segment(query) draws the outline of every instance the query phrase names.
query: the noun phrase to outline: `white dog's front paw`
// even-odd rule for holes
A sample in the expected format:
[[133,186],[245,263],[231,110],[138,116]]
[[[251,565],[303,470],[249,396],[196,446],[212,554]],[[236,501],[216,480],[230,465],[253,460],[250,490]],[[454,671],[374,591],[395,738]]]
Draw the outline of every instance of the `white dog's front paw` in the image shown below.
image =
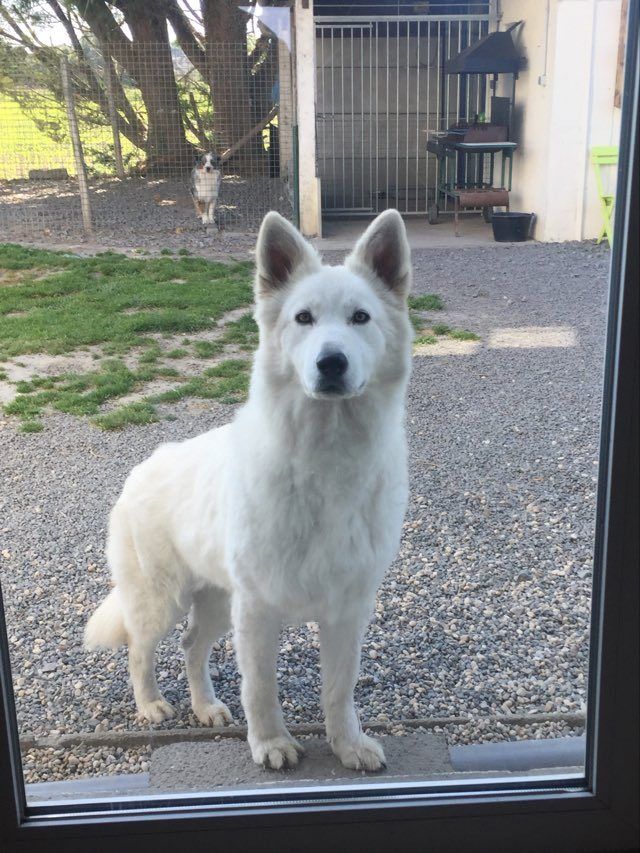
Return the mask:
[[352,742],[337,738],[330,743],[334,753],[340,760],[345,767],[356,770],[377,771],[387,766],[384,752],[378,741],[360,732],[356,741]]
[[289,735],[286,735],[250,743],[251,751],[254,762],[266,768],[277,770],[294,767],[298,763],[299,755],[304,752],[303,747]]
[[223,702],[217,700],[213,702],[200,705],[193,705],[193,711],[198,720],[203,724],[207,726],[222,726],[233,721],[232,716],[228,708]]
[[171,705],[165,699],[161,698],[138,706],[138,713],[140,717],[154,723],[158,723],[174,717],[175,713]]

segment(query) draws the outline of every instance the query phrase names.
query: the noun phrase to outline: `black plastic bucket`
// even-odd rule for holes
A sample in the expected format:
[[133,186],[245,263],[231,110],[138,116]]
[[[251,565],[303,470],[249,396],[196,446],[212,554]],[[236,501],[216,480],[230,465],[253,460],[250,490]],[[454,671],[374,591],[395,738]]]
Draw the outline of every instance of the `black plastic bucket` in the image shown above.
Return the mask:
[[526,241],[529,237],[534,214],[530,213],[506,212],[494,212],[491,219],[494,237],[495,241],[502,242],[519,242]]

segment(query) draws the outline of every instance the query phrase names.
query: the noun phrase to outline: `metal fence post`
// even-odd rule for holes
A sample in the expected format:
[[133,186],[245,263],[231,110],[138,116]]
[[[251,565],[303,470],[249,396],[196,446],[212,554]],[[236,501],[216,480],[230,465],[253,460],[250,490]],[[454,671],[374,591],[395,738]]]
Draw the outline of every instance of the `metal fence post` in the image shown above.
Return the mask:
[[89,236],[93,234],[93,229],[87,175],[73,99],[67,58],[63,56],[60,63],[62,88],[65,100],[70,133],[73,147],[81,204],[83,222],[85,234]]

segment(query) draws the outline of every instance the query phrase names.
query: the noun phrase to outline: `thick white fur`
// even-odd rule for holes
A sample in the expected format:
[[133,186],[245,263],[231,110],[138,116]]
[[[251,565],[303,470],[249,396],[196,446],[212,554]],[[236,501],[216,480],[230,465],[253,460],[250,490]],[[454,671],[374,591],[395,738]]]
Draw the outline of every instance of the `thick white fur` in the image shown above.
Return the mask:
[[[159,692],[154,675],[154,652],[159,639],[191,608],[189,627],[183,643],[194,712],[202,722],[215,725],[231,718],[225,705],[215,697],[207,667],[212,643],[233,624],[249,743],[255,761],[275,768],[296,764],[301,748],[286,730],[277,694],[276,663],[281,626],[315,620],[320,624],[323,704],[328,738],[336,755],[347,767],[374,770],[385,764],[380,744],[362,733],[353,699],[363,637],[381,578],[397,552],[407,497],[406,444],[404,430],[404,398],[410,370],[411,332],[405,303],[411,279],[409,250],[401,217],[389,210],[371,224],[343,267],[324,267],[316,253],[285,220],[273,213],[265,218],[257,244],[256,311],[261,341],[254,360],[249,399],[232,423],[185,442],[164,445],[132,471],[111,514],[107,555],[116,587],[91,618],[85,633],[88,647],[117,646],[127,637],[131,678],[139,714],[155,722],[174,713]],[[349,361],[343,394],[324,396],[316,390],[318,356],[328,348],[342,351]],[[350,322],[355,310],[367,311],[371,319],[363,325]],[[295,318],[300,311],[310,311],[315,322],[302,326]]]

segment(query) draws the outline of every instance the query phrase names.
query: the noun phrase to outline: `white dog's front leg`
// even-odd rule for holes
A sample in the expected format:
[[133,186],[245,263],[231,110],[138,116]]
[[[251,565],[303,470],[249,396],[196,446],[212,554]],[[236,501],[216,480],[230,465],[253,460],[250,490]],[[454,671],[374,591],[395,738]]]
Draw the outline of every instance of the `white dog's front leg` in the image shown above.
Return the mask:
[[285,726],[278,695],[276,668],[281,624],[280,617],[264,605],[251,602],[236,595],[233,601],[233,614],[234,636],[238,665],[242,679],[241,698],[248,726],[248,740],[254,761],[258,764],[276,769],[297,764],[302,747],[292,738]]
[[357,620],[321,625],[320,630],[322,677],[322,699],[325,716],[327,737],[334,753],[347,768],[373,771],[385,766],[385,757],[382,748],[377,741],[366,735],[362,731],[353,696],[359,670],[362,641],[366,625],[366,621]]

